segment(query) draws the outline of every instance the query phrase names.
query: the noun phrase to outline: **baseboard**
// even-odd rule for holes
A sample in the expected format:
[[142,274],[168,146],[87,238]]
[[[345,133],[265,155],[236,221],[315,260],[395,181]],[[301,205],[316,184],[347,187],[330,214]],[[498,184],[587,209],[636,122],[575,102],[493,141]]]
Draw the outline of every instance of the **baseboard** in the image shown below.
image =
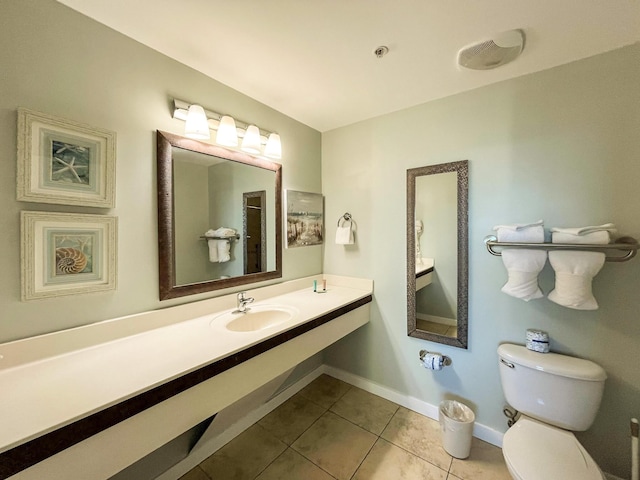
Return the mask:
[[[323,364],[299,380],[258,408],[249,413],[218,436],[191,453],[183,460],[159,476],[156,480],[174,480],[178,479],[210,456],[223,446],[290,398],[318,377],[324,373],[338,379],[433,419],[438,420],[438,407],[416,398],[403,394],[351,373]],[[484,425],[475,423],[473,435],[478,438],[501,448],[503,434]]]

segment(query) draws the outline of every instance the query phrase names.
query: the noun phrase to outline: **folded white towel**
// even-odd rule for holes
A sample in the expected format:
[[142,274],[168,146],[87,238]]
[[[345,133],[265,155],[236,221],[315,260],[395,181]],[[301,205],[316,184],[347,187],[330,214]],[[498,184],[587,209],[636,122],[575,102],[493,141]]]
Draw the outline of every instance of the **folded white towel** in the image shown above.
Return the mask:
[[549,230],[553,233],[561,233],[579,236],[601,231],[607,231],[612,233],[616,233],[616,228],[614,224],[610,223],[597,226],[575,227],[559,228],[561,227],[554,227]]
[[556,273],[555,289],[549,293],[549,300],[566,307],[581,310],[594,310],[598,308],[598,304],[592,292],[592,279],[600,270],[604,264],[606,254],[599,252],[565,251],[550,251],[548,260]]
[[209,239],[207,241],[209,249],[209,261],[212,263],[219,263],[218,247],[218,243],[223,242],[227,242],[223,240],[219,240]]
[[[606,254],[599,252],[565,251],[554,251],[549,253],[550,263],[556,274],[555,287],[549,294],[549,299],[556,303],[570,308],[582,310],[594,310],[598,308],[598,304],[592,292],[592,279],[600,270],[604,264]],[[597,226],[561,228],[555,227],[551,229],[552,235],[552,243],[601,244],[606,244],[610,242],[610,233],[616,231],[614,224],[609,223]]]
[[213,263],[222,263],[226,262],[230,260],[230,241],[223,239],[208,239],[209,255],[209,261]]
[[205,236],[210,237],[232,237],[236,235],[236,230],[231,228],[223,227],[219,227],[221,228],[215,229],[216,230],[211,229],[206,232],[205,231]]
[[544,233],[543,220],[539,220],[539,221],[527,224],[498,225],[493,228],[497,233],[497,238],[499,242],[515,242],[536,243],[540,243],[544,242]]
[[610,243],[610,232],[606,230],[601,230],[588,233],[577,235],[561,232],[552,232],[552,243],[564,243],[587,244],[606,244]]
[[505,248],[502,253],[502,260],[508,272],[508,282],[502,287],[501,291],[511,296],[527,301],[534,299],[542,298],[543,295],[538,285],[538,275],[545,265],[547,256],[547,252],[542,250],[524,249],[511,249]]
[[497,230],[501,228],[511,230],[521,230],[532,227],[538,226],[542,226],[543,224],[543,220],[537,220],[539,221],[529,223],[511,224],[494,226],[494,230]]
[[338,226],[336,232],[335,243],[339,245],[349,245],[354,244],[354,236],[352,228],[351,222],[345,222],[345,226]]
[[226,240],[217,240],[218,262],[222,263],[226,262],[230,260],[230,241]]
[[[502,259],[508,274],[507,283],[502,287],[501,291],[511,296],[527,301],[544,297],[538,285],[537,277],[546,262],[547,252],[542,250],[505,248],[502,252]],[[527,224],[499,225],[494,227],[499,242],[544,243],[544,233],[543,220],[539,221]]]

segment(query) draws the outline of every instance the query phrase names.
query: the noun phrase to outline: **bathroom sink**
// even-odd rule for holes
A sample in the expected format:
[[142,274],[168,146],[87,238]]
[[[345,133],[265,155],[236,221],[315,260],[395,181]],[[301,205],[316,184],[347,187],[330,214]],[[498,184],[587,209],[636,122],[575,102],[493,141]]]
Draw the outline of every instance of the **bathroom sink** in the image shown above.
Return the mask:
[[261,330],[286,322],[290,320],[299,313],[297,309],[286,305],[257,305],[247,308],[247,313],[235,313],[232,311],[214,317],[211,323],[222,325],[228,330],[238,332],[251,332]]

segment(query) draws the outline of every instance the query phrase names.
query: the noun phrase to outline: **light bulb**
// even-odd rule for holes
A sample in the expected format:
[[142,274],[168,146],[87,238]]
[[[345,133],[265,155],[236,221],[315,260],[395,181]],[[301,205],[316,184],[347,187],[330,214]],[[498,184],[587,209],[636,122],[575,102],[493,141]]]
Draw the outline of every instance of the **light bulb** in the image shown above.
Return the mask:
[[280,136],[276,133],[271,133],[269,136],[266,146],[265,145],[264,155],[268,157],[273,158],[280,159],[282,155],[281,149],[281,145]]
[[254,125],[250,125],[247,129],[244,137],[242,142],[241,149],[249,153],[256,154],[261,153],[261,146],[260,133],[258,127]]
[[210,138],[210,133],[206,114],[202,106],[194,104],[189,106],[187,117],[185,123],[185,136],[195,139],[199,139],[201,140]]
[[216,143],[226,146],[232,146],[234,147],[238,145],[238,138],[234,119],[231,116],[225,115],[220,119],[220,123],[218,127],[216,138]]

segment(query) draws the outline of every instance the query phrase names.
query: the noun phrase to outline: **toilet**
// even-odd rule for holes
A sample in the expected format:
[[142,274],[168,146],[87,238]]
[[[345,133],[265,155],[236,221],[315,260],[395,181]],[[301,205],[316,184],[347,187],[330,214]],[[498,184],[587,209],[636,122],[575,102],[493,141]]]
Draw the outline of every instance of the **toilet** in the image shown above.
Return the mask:
[[556,353],[540,353],[531,351],[520,345],[502,344],[498,348],[500,377],[504,394],[508,403],[522,415],[504,435],[502,448],[507,467],[512,477],[517,480],[604,480],[605,476],[592,458],[577,440],[572,431],[586,431],[593,422],[599,408],[607,376],[602,367],[590,361]]

